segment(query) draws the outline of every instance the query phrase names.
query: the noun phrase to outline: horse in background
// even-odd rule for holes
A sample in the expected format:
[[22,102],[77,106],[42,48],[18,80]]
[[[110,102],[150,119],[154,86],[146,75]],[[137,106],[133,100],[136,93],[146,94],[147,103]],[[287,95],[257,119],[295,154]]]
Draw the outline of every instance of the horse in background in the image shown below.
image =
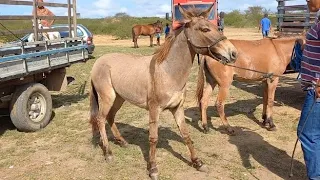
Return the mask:
[[[259,73],[233,67],[223,65],[210,57],[206,56],[201,59],[200,63],[198,79],[197,96],[201,114],[202,124],[205,133],[209,131],[207,120],[207,109],[210,97],[217,84],[219,89],[215,105],[221,120],[229,134],[234,134],[234,130],[229,124],[225,114],[224,107],[226,99],[233,81],[234,80],[245,82],[261,81],[264,86],[263,95],[263,110],[262,117],[263,121],[262,125],[271,131],[276,129],[272,117],[275,93],[279,81],[279,77],[267,77]],[[241,68],[245,68],[267,73],[273,73],[276,75],[282,75],[286,69],[291,60],[292,51],[296,41],[301,44],[304,41],[296,38],[298,37],[293,37],[289,38],[285,38],[275,39],[267,38],[260,40],[251,41],[241,40],[229,40],[235,46],[238,51],[238,57],[234,65]]]
[[[141,35],[145,36],[149,36],[150,38],[150,47],[153,47],[153,38],[156,33],[156,30],[157,28],[160,29],[161,33],[163,30],[163,26],[161,21],[160,23],[159,19],[157,22],[151,24],[145,25],[135,25],[132,29],[132,35],[134,44],[134,48],[139,48],[137,41],[138,37]],[[158,45],[160,44],[160,40],[158,43],[159,43]]]
[[[56,31],[57,32],[44,32],[38,33],[39,38],[40,36],[39,40],[44,41],[59,39],[61,39],[61,37],[60,33]],[[38,29],[51,29],[48,27],[44,27],[42,24],[40,19],[39,18],[37,23],[38,25]],[[31,33],[28,38],[28,42],[33,42],[35,41],[35,37],[34,33]],[[33,23],[33,28],[35,25],[35,23]]]

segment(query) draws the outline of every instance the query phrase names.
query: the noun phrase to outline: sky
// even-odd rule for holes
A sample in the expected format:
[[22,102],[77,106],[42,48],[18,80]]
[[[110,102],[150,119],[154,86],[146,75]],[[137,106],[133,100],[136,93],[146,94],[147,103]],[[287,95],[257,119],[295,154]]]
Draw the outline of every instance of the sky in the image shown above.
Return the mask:
[[[161,17],[165,16],[165,13],[170,13],[171,9],[171,0],[77,0],[77,12],[80,13],[81,17],[88,18],[102,18],[108,16],[112,16],[116,13],[120,12],[124,12],[132,16],[136,16],[140,17],[145,16],[156,16]],[[251,6],[256,6],[258,5],[263,7],[276,13],[277,5],[277,0],[219,0],[219,11],[229,12],[233,10],[244,10]],[[26,6],[20,6],[0,5],[0,15],[31,15],[32,11],[32,7]],[[63,16],[67,14],[66,8],[60,8],[48,7],[56,15]],[[288,4],[306,4],[306,0],[296,0],[292,2],[290,0]],[[67,3],[67,0],[45,0],[45,2]]]

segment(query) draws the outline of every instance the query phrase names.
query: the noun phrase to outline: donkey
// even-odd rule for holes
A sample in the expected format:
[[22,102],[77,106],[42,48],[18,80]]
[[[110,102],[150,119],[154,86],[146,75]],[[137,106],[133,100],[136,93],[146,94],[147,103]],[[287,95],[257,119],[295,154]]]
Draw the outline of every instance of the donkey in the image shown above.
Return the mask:
[[149,176],[153,179],[158,179],[158,172],[156,160],[156,147],[158,140],[158,126],[159,114],[164,110],[170,110],[174,117],[183,139],[189,150],[193,167],[200,171],[207,171],[207,167],[203,163],[197,156],[184,118],[184,111],[183,104],[185,99],[186,83],[192,67],[194,59],[196,53],[213,57],[225,63],[230,63],[235,61],[237,55],[237,51],[233,45],[223,35],[219,33],[217,27],[208,21],[208,17],[214,6],[212,5],[209,9],[202,11],[195,9],[186,10],[179,5],[179,9],[184,18],[183,26],[170,35],[162,46],[157,50],[153,56],[139,57],[121,54],[108,54],[101,57],[96,61],[91,72],[90,115],[90,121],[92,125],[93,135],[100,134],[100,138],[102,142],[101,147],[106,160],[112,160],[112,152],[110,148],[106,132],[105,124],[106,118],[116,140],[123,146],[128,144],[121,135],[113,119],[125,100],[137,106],[145,109],[149,111],[149,142],[150,146],[148,167],[149,171]]
[[[279,77],[268,78],[259,73],[245,70],[220,64],[210,57],[204,56],[201,60],[199,70],[197,93],[197,96],[201,114],[202,124],[205,133],[209,131],[207,123],[207,113],[206,113],[211,93],[217,84],[219,89],[216,101],[216,107],[223,124],[230,134],[234,134],[234,131],[228,123],[224,110],[224,104],[233,80],[242,81],[259,81],[264,84],[263,99],[263,112],[262,116],[263,122],[262,124],[270,130],[276,130],[276,127],[273,122],[272,116],[272,112],[274,101],[275,92],[279,81]],[[266,39],[253,41],[237,40],[230,40],[231,43],[237,48],[239,55],[235,65],[241,68],[245,68],[267,73],[273,73],[277,75],[282,75],[285,71],[287,66],[290,62],[293,48],[295,41],[300,42],[302,39],[290,38],[282,38],[280,39]]]
[[[158,21],[152,24],[144,25],[135,25],[132,29],[132,36],[134,44],[134,48],[139,48],[137,41],[138,37],[141,35],[145,36],[149,36],[150,38],[150,47],[153,47],[153,38],[156,32],[156,29],[160,29],[161,33],[163,28],[162,22]],[[158,45],[160,45],[160,42],[158,42]]]

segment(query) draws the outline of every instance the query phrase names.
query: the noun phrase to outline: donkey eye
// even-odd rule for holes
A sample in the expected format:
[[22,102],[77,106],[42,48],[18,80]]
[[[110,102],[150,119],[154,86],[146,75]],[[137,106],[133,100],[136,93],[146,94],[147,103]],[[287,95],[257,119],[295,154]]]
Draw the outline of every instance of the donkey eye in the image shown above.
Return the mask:
[[207,32],[212,31],[208,28],[201,28],[202,33],[203,32]]

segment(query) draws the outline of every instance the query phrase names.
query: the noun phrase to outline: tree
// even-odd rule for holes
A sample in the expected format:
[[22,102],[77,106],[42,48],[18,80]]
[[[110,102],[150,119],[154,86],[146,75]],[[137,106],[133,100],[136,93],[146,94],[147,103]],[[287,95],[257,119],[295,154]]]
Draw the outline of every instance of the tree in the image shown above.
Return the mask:
[[118,12],[120,13],[116,13],[114,16],[114,17],[119,18],[129,17],[131,16],[124,12]]

